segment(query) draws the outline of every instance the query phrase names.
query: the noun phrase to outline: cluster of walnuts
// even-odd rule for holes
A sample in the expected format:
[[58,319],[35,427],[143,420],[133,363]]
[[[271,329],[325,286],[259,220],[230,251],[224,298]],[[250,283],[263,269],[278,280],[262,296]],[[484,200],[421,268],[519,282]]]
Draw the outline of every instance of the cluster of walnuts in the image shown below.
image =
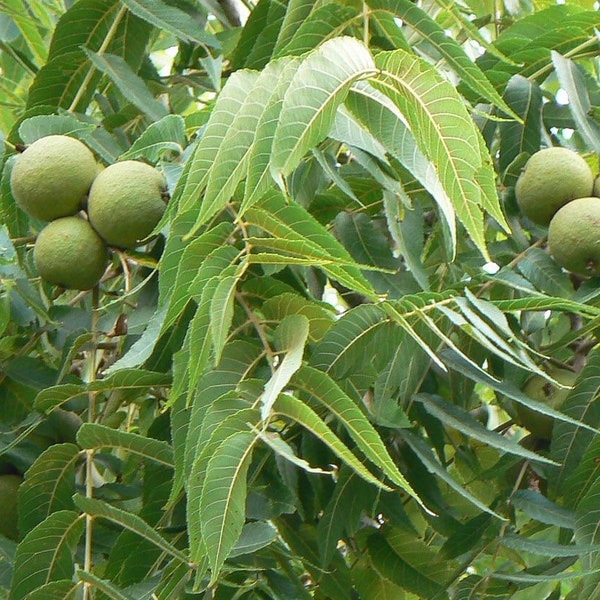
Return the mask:
[[128,160],[117,162],[105,168],[100,167],[90,149],[77,139],[64,135],[48,135],[37,140],[16,158],[10,177],[11,190],[17,205],[33,218],[49,222],[40,232],[36,240],[33,253],[35,266],[42,279],[63,288],[84,290],[93,288],[101,279],[109,262],[109,247],[122,248],[135,248],[152,233],[165,211],[168,196],[164,176],[153,167],[140,161]]
[[518,179],[515,190],[516,198],[523,213],[533,222],[548,227],[548,243],[549,249],[556,263],[573,273],[583,276],[594,276],[600,274],[600,201],[598,185],[587,162],[574,151],[560,147],[550,147],[536,152],[530,157]]

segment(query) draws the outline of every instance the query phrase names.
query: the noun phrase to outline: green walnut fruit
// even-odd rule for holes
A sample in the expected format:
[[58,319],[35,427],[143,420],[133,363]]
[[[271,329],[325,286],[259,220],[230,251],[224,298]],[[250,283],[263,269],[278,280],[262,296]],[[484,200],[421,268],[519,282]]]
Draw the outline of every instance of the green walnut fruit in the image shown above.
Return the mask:
[[18,536],[18,489],[24,479],[18,474],[5,474],[0,476],[0,534],[12,540],[17,540]]
[[50,135],[37,140],[18,156],[13,167],[10,180],[11,190],[17,205],[32,217],[45,221],[51,221],[61,217],[76,214],[98,171],[97,164],[93,154],[82,142],[64,135]]
[[548,243],[549,249],[556,263],[573,273],[585,276],[592,276],[600,274],[600,198],[594,197],[586,197],[572,201],[559,210],[551,220],[548,232]]
[[[568,388],[557,387],[539,375],[535,375],[527,381],[523,389],[524,393],[533,399],[544,403],[554,409],[559,410],[570,392]],[[521,404],[517,404],[515,408],[520,424],[528,430],[537,438],[546,439],[551,438],[554,419],[531,409]],[[549,369],[548,374],[559,383],[568,386],[573,386],[578,374],[565,369]]]
[[88,212],[91,224],[109,245],[124,248],[136,247],[149,236],[160,220],[166,208],[165,196],[166,192],[165,180],[159,171],[145,163],[130,160],[112,164],[102,171],[93,182],[88,199]]
[[46,282],[70,289],[85,290],[93,288],[99,281],[107,267],[108,259],[108,253],[105,243],[86,220],[77,216],[71,216],[55,220],[48,224],[39,234],[34,246],[34,263],[39,274]]
[[538,151],[530,157],[517,181],[515,189],[516,198],[521,211],[533,222],[544,226],[548,225],[554,214],[563,206],[575,199],[590,196],[592,192],[594,178],[591,169],[583,158],[573,151],[563,147],[552,147]]

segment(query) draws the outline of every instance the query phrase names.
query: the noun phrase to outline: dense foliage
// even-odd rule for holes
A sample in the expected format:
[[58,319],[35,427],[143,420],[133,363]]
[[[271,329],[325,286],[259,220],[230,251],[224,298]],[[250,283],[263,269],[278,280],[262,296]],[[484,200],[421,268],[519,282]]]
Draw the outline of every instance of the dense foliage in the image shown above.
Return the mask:
[[[556,265],[546,246],[547,229],[521,215],[513,188],[530,154],[551,145],[575,149],[597,174],[600,147],[599,12],[591,1],[393,0],[259,0],[256,4],[202,0],[0,0],[0,130],[2,134],[0,305],[0,488],[20,482],[16,526],[0,529],[0,597],[12,600],[168,599],[520,599],[600,599],[600,422],[599,279],[575,276]],[[19,210],[10,191],[10,171],[23,147],[49,134],[68,134],[84,142],[104,167],[124,159],[144,160],[164,173],[171,198],[153,240],[135,249],[112,249],[110,264],[99,285],[89,291],[64,290],[40,280],[33,263],[32,245],[44,224]],[[552,381],[556,368],[578,375],[558,411],[522,390],[532,374]],[[551,440],[535,437],[522,426],[517,405],[554,418]]]

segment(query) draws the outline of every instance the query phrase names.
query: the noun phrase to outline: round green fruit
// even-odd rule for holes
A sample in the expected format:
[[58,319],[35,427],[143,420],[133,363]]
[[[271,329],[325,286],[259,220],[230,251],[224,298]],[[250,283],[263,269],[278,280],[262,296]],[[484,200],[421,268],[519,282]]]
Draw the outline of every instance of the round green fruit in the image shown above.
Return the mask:
[[17,157],[11,173],[10,182],[12,194],[18,206],[32,217],[45,221],[51,221],[58,218],[75,214],[98,172],[98,168],[93,153],[81,142],[65,135],[51,135],[36,140],[21,154]]
[[12,540],[17,540],[18,536],[18,489],[24,479],[20,475],[12,474],[0,475],[0,534]]
[[[539,375],[535,375],[527,381],[523,389],[524,393],[533,399],[546,404],[551,408],[559,410],[569,393],[571,389],[557,387]],[[551,438],[554,419],[531,409],[519,403],[515,408],[520,424],[528,430],[535,438],[547,439]],[[573,386],[578,374],[565,369],[549,369],[548,374],[554,379],[565,386]]]
[[149,236],[160,220],[166,208],[165,198],[166,186],[164,178],[159,171],[147,164],[137,161],[122,161],[109,166],[101,172],[93,182],[88,199],[88,212],[91,224],[109,245],[125,248],[136,247]]
[[552,147],[538,151],[530,157],[517,181],[515,189],[516,198],[521,211],[533,222],[544,226],[548,225],[555,213],[563,206],[575,199],[590,196],[592,192],[594,178],[591,169],[583,158],[573,151],[563,147]]
[[87,290],[95,286],[101,278],[106,268],[108,261],[108,252],[104,242],[87,221],[77,216],[71,216],[55,220],[48,224],[39,234],[34,246],[34,262],[40,276],[49,283],[70,289]]
[[551,220],[548,232],[548,243],[549,249],[556,263],[573,273],[585,276],[592,276],[600,274],[600,198],[594,197],[587,197],[575,200],[561,208]]

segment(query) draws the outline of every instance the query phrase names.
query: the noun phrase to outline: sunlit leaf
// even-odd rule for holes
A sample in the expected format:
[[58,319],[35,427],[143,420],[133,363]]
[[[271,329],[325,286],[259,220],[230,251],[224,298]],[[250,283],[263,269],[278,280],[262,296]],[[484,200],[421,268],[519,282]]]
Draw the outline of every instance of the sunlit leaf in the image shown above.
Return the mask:
[[[335,117],[337,107],[343,100],[351,84],[356,80],[374,74],[375,65],[366,47],[353,38],[343,37],[331,40],[325,43],[315,52],[311,54],[301,63],[284,96],[282,109],[273,142],[272,168],[283,175],[288,175],[298,164],[307,151],[321,141],[327,135]],[[307,81],[312,82],[307,87]]]

